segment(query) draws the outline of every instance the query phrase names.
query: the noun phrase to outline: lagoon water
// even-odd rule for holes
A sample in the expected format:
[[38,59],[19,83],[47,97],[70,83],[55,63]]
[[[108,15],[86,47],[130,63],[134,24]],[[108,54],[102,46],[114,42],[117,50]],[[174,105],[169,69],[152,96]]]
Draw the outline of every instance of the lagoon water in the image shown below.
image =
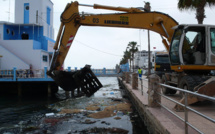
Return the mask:
[[[107,106],[113,104],[113,101],[116,100],[123,102],[128,102],[130,101],[122,97],[116,77],[99,77],[99,79],[104,86],[92,96],[88,98],[89,97],[82,97],[74,99],[72,98],[66,99],[65,95],[63,90],[59,90],[55,97],[51,98],[46,97],[30,96],[20,98],[16,96],[8,96],[0,95],[0,134],[17,134],[22,133],[26,134],[45,133],[55,134],[82,133],[110,133],[112,132],[134,134],[147,134],[148,132],[135,109],[132,106],[133,111],[125,114],[120,111],[115,111],[117,114],[114,116],[98,119],[93,118],[89,118],[87,115],[96,111],[88,111],[84,109],[88,106],[96,104],[100,106],[100,110],[102,110]],[[57,113],[64,109],[83,109],[83,112],[79,113],[67,114],[61,115]],[[48,117],[45,115],[55,115],[52,117]],[[119,119],[114,119],[115,117],[119,117]]]

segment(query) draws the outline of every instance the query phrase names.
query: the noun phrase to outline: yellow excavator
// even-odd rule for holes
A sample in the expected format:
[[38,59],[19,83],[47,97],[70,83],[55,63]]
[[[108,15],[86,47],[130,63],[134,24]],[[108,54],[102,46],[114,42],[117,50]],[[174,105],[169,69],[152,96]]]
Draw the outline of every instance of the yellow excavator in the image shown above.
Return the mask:
[[[178,22],[168,15],[160,12],[151,12],[144,8],[133,8],[115,7],[99,5],[96,4],[92,5],[79,4],[78,2],[72,2],[67,4],[67,5],[61,16],[61,23],[54,48],[55,51],[53,55],[50,69],[47,73],[65,90],[70,91],[80,87],[84,89],[89,96],[98,90],[103,85],[96,79],[89,66],[84,67],[82,70],[68,74],[69,73],[60,70],[66,57],[71,45],[80,26],[91,26],[114,27],[145,29],[156,32],[156,33],[160,34],[163,43],[166,49],[169,53],[169,56],[172,72],[166,73],[162,76],[162,82],[177,87],[194,91],[211,96],[215,95],[213,76],[213,70],[215,70],[215,26],[211,25],[191,25],[187,24],[179,25]],[[121,13],[101,14],[89,14],[79,13],[78,6],[85,6],[92,7],[95,9],[103,9],[108,10],[121,11]],[[177,91],[167,88],[162,88],[164,94],[175,94]]]

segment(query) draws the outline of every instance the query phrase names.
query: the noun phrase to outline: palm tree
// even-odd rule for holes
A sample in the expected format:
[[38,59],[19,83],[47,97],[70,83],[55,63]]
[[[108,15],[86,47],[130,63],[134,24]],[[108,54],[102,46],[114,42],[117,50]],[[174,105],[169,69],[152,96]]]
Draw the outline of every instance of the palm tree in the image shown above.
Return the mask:
[[120,62],[120,65],[125,64],[128,62],[128,58],[129,60],[131,56],[129,55],[131,55],[129,51],[128,52],[126,48],[126,52],[125,50],[124,53],[123,57]]
[[179,0],[178,3],[178,8],[181,10],[186,10],[190,9],[192,10],[196,10],[196,18],[198,22],[198,24],[203,24],[203,21],[205,17],[206,19],[205,10],[204,8],[207,6],[210,6],[215,5],[215,0]]
[[[133,65],[133,72],[134,70],[134,53],[138,51],[137,42],[131,41],[133,42],[129,42],[127,49],[129,49],[130,54],[131,58],[130,56],[130,61],[132,61]],[[129,65],[131,66],[131,64]],[[130,67],[130,68],[131,68],[132,67]]]

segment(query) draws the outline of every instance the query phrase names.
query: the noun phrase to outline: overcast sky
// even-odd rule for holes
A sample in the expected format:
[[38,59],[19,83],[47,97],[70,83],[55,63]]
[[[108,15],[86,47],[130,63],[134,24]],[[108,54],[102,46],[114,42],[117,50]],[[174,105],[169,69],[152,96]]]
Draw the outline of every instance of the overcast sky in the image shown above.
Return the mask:
[[[144,50],[148,50],[148,46],[147,31],[136,29],[120,28],[98,27],[91,27],[81,26],[78,31],[65,61],[65,67],[69,66],[73,68],[76,67],[82,67],[86,64],[92,65],[92,68],[101,68],[105,67],[110,69],[115,68],[115,65],[119,63],[126,48],[129,42],[133,41],[142,46],[138,49]],[[178,0],[164,0],[160,1],[156,0],[150,0],[145,2],[150,2],[152,11],[157,11],[162,12],[168,14],[176,20],[180,24],[197,24],[197,20],[195,18],[195,11],[178,11],[177,4]],[[90,4],[88,5],[98,4],[111,6],[130,7],[144,7],[144,0],[77,0],[81,4]],[[60,15],[64,9],[67,3],[71,2],[71,0],[51,0],[54,4],[54,19],[55,39],[58,32],[59,27],[60,23]],[[8,10],[9,12],[9,1],[10,1],[10,22],[14,22],[14,4],[15,0],[5,0],[0,0],[0,8],[1,10],[0,21],[8,21],[9,17]],[[151,50],[165,50],[161,41],[160,35],[150,32],[151,46]],[[204,20],[204,24],[214,24],[214,20],[215,10],[212,6],[212,8],[207,7],[206,10],[206,17]],[[113,13],[116,11],[103,10],[99,9],[95,9],[88,7],[79,7],[79,11],[82,12],[83,11],[89,13]],[[157,49],[153,49],[154,46]]]

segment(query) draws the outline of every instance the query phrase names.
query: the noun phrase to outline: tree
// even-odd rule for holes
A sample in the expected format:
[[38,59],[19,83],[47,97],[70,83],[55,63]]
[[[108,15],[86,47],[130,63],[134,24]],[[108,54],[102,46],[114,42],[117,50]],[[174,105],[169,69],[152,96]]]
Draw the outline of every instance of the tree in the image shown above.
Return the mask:
[[[129,48],[130,56],[130,61],[132,61],[133,67],[133,71],[134,69],[134,53],[138,51],[137,42],[132,41],[131,43],[130,41],[127,47],[128,50]],[[130,63],[130,67],[131,69],[131,65]]]
[[125,64],[129,61],[127,60],[130,59],[131,55],[130,57],[130,53],[131,52],[127,51],[127,48],[125,52],[124,50],[124,54],[123,57],[120,62],[120,65]]
[[205,12],[205,8],[206,6],[210,6],[215,5],[215,0],[179,0],[178,3],[178,7],[182,12],[182,10],[186,10],[190,9],[192,10],[196,10],[196,18],[198,22],[198,24],[203,24],[204,17],[205,19],[206,17]]

